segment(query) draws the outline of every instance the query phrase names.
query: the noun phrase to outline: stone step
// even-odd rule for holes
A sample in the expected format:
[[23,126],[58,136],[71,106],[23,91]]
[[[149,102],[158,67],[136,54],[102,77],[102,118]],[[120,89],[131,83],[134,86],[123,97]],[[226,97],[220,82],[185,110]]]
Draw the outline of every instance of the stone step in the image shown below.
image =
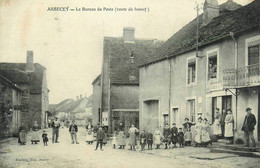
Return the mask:
[[215,148],[228,149],[238,151],[242,151],[255,152],[260,151],[260,147],[255,147],[257,148],[251,147],[244,147],[243,145],[229,144],[217,143],[213,143],[213,146],[212,144],[211,148]]
[[210,152],[215,153],[224,153],[235,154],[239,156],[248,157],[260,158],[260,154],[259,152],[255,152],[239,151],[234,150],[219,148],[212,148],[211,147]]

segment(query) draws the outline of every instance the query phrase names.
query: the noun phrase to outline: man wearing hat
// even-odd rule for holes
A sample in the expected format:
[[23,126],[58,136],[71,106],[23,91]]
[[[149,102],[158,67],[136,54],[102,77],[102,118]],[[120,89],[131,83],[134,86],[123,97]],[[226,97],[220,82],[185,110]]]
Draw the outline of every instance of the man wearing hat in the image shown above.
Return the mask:
[[253,144],[253,147],[256,147],[256,145],[253,133],[254,129],[254,127],[256,124],[256,120],[255,115],[251,113],[251,109],[252,110],[249,106],[248,108],[246,108],[247,115],[245,117],[244,122],[242,127],[242,131],[244,131],[244,133],[246,140],[246,147],[249,147],[249,139],[251,139]]
[[60,143],[58,142],[59,132],[60,122],[59,122],[57,117],[55,117],[55,119],[52,123],[51,125],[53,129],[52,130],[52,143],[56,142],[54,143]]

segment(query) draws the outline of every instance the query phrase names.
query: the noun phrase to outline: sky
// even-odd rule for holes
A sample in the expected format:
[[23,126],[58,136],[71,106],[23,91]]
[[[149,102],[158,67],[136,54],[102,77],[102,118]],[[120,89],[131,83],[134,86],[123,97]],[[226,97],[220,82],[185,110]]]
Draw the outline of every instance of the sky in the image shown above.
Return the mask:
[[[33,50],[34,54],[34,62],[39,63],[47,68],[47,84],[50,91],[49,96],[49,100],[50,104],[56,104],[65,99],[70,98],[76,99],[80,94],[88,96],[92,94],[92,82],[101,72],[103,48],[103,36],[122,37],[124,27],[135,27],[135,38],[166,40],[188,23],[196,17],[195,3],[202,4],[205,0],[102,0],[4,0],[0,0],[0,62],[17,62],[26,63],[26,50]],[[47,11],[49,7],[69,7],[69,9],[81,8],[128,8],[148,8],[149,12],[134,11],[130,12],[100,11]],[[249,4],[252,0],[233,0],[242,5]],[[218,0],[220,5],[228,0]]]

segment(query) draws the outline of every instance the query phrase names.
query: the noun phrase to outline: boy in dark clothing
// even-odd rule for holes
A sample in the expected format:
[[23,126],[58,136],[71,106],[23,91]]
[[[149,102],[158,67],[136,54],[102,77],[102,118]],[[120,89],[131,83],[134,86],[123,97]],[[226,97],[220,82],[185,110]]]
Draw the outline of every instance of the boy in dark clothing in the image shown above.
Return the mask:
[[176,144],[178,141],[178,128],[177,128],[175,123],[173,123],[173,127],[171,128],[172,140],[172,144],[174,145],[173,148],[176,148],[177,147]]
[[48,143],[48,139],[46,131],[44,130],[42,135],[44,146],[48,146],[47,141]]
[[95,151],[96,150],[97,150],[100,144],[100,150],[103,151],[102,147],[103,143],[103,139],[105,138],[105,133],[103,131],[101,126],[100,126],[98,131],[97,134],[96,138],[97,136],[97,142]]
[[152,150],[153,138],[153,134],[152,133],[148,133],[147,136],[147,138],[148,150]]
[[179,128],[178,136],[179,144],[180,146],[178,147],[183,148],[184,146],[183,144],[184,140],[184,133],[182,132],[182,128]]
[[164,141],[165,145],[165,149],[168,149],[168,145],[170,145],[171,141],[171,133],[170,128],[168,124],[165,124],[165,126],[163,130]]
[[140,139],[141,151],[145,151],[144,150],[146,143],[146,137],[145,130],[143,130],[140,136]]
[[72,121],[72,124],[70,126],[69,131],[71,135],[72,143],[73,144],[74,144],[74,140],[75,138],[76,144],[79,144],[77,140],[77,136],[78,128],[76,124],[75,125],[75,121]]

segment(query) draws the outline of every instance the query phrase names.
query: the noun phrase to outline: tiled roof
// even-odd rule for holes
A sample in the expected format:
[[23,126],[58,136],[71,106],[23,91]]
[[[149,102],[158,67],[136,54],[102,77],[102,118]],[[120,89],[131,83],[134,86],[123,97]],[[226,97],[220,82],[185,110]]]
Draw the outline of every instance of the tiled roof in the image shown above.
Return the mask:
[[[223,39],[223,38],[230,37],[230,31],[236,34],[245,32],[254,29],[259,28],[260,20],[260,0],[256,0],[251,3],[243,7],[227,12],[221,12],[219,16],[215,18],[207,25],[202,27],[202,15],[199,16],[199,23],[200,27],[199,32],[200,36],[199,37],[199,46],[201,47]],[[176,33],[170,38],[152,55],[149,58],[146,62],[139,65],[143,66],[164,60],[169,57],[173,57],[192,50],[195,50],[196,46],[196,30],[197,28],[196,23],[196,18],[189,23]],[[228,3],[220,5],[220,9],[223,9],[225,5],[229,5],[230,2],[226,2]],[[231,7],[226,7],[227,10]]]
[[[104,42],[105,46],[105,50],[106,49],[110,51],[104,51],[104,53],[106,53],[110,55],[110,80],[112,84],[139,84],[139,70],[138,65],[139,65],[145,62],[148,58],[154,51],[156,47],[160,46],[161,42],[162,41],[152,40],[143,40],[135,39],[135,43],[124,43],[124,42],[123,38],[107,37],[106,36]],[[131,58],[129,57],[134,57],[133,62],[133,64]]]
[[26,64],[24,63],[0,63],[0,74],[7,78],[13,82],[19,84],[29,83],[30,85],[30,93],[34,94],[38,94],[42,92],[42,87],[43,73],[43,69],[45,69],[43,66],[37,63],[34,64],[34,72],[25,72],[25,68]]

